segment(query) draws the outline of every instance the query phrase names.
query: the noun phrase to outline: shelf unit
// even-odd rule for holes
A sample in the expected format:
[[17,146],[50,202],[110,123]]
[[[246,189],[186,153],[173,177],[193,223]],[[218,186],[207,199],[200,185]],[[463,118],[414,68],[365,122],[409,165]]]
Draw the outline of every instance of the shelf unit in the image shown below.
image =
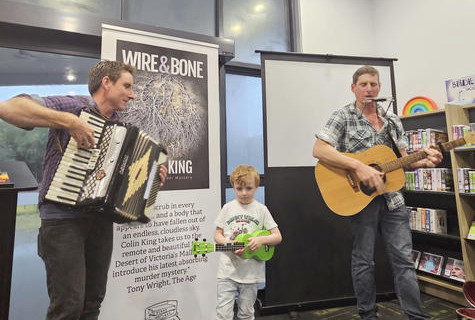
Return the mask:
[[[475,197],[471,194],[464,194],[459,192],[458,183],[455,183],[455,195],[457,207],[457,211],[463,258],[466,277],[467,280],[475,280],[475,242],[471,240],[466,239],[471,223],[475,218]],[[468,124],[475,121],[475,104],[464,106],[445,104],[447,127],[450,128],[454,125],[461,124]],[[457,168],[469,167],[470,168],[475,168],[475,148],[457,148],[451,152],[451,157],[454,179],[457,177]],[[449,130],[449,138],[453,140],[452,130]]]
[[[457,175],[457,168],[464,167],[475,167],[473,150],[465,148],[450,151],[450,155],[444,153],[444,160],[438,167],[452,167],[455,191],[451,192],[409,191],[404,192],[407,205],[434,208],[447,209],[447,219],[448,235],[440,235],[413,231],[413,239],[414,249],[432,253],[463,260],[467,280],[474,280],[475,264],[475,242],[466,239],[471,221],[475,219],[474,212],[475,196],[464,194],[460,194],[458,190]],[[451,129],[454,124],[467,124],[475,121],[475,104],[466,106],[446,105],[446,109],[401,116],[401,120],[405,130],[413,130],[423,128],[432,128],[446,131],[449,135],[449,140],[453,139]],[[463,293],[463,284],[454,280],[419,272],[418,277],[421,291],[463,305],[468,305]]]

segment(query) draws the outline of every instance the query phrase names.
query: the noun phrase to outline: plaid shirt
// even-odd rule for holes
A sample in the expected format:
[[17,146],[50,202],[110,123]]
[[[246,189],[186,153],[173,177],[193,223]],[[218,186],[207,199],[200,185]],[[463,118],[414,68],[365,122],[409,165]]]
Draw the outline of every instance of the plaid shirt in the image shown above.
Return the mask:
[[[316,136],[319,139],[323,140],[336,148],[338,151],[348,153],[360,153],[376,145],[385,145],[392,148],[391,138],[388,134],[388,126],[398,148],[403,149],[408,146],[404,138],[402,125],[400,119],[392,113],[388,113],[384,116],[384,111],[382,107],[378,105],[377,111],[380,118],[383,122],[383,126],[378,133],[356,105],[356,101],[334,112],[326,124]],[[389,210],[393,210],[405,204],[402,193],[399,191],[384,194]]]
[[[64,153],[70,138],[69,130],[61,129],[56,129],[50,128],[48,135],[45,157],[43,163],[43,178],[39,187],[39,204],[42,204],[48,188],[54,176],[57,167],[63,154],[58,147],[57,138]],[[25,95],[23,94],[19,96],[23,96],[28,97],[46,107],[59,111],[69,112],[74,114],[79,115],[82,110],[94,110],[99,113],[98,107],[91,96],[84,96],[80,95],[76,96],[55,96],[41,97],[37,95]],[[74,210],[70,210],[57,215],[56,213],[55,217],[60,218],[75,217]],[[49,218],[51,214],[47,213],[41,212],[41,218]],[[117,114],[114,114],[110,120],[115,121],[119,120]]]

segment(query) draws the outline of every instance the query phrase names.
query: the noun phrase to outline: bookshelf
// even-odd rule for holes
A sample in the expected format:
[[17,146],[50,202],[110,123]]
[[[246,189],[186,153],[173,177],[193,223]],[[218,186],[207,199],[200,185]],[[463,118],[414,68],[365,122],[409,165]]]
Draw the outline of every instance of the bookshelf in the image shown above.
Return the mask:
[[[475,197],[471,194],[463,193],[459,188],[458,183],[455,183],[455,195],[461,242],[462,252],[466,277],[467,280],[475,280],[475,241],[466,239],[472,221],[475,220]],[[447,127],[450,128],[454,125],[463,124],[467,125],[471,122],[475,122],[475,104],[463,106],[449,104],[445,104]],[[457,177],[457,168],[475,168],[475,146],[468,148],[457,148],[451,152],[451,158],[454,177]],[[449,138],[453,140],[452,130],[449,130]]]
[[[475,280],[475,241],[466,239],[471,222],[475,219],[475,197],[471,194],[461,194],[458,189],[457,174],[457,169],[464,167],[475,168],[474,148],[459,148],[444,154],[444,160],[438,167],[451,168],[454,181],[454,192],[416,191],[405,191],[406,205],[415,207],[438,208],[447,210],[447,235],[434,234],[423,232],[413,231],[413,243],[414,249],[448,257],[459,259],[464,261],[466,280]],[[444,110],[440,110],[401,116],[401,120],[406,131],[429,128],[439,129],[448,132],[449,140],[453,140],[452,125],[465,124],[475,121],[475,105],[460,106],[447,104]],[[463,294],[463,283],[440,276],[431,275],[424,272],[417,272],[421,291],[466,306],[467,302]]]

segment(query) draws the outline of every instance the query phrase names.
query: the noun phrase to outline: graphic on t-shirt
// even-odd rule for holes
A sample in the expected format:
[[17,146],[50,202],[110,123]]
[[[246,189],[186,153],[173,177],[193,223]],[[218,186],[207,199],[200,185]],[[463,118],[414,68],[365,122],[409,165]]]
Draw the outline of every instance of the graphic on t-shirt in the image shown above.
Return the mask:
[[236,240],[236,239],[240,234],[244,234],[248,233],[247,228],[243,227],[242,228],[235,230],[230,238],[230,240]]
[[[256,219],[256,218],[249,215],[243,214],[238,214],[240,215],[235,215],[226,221],[226,222],[230,227],[233,231],[230,237],[230,240],[236,240],[236,237],[240,235],[241,234],[246,234],[250,233],[256,229],[256,226],[260,225],[259,224],[259,220]],[[250,227],[253,222],[255,224],[254,228]]]
[[249,228],[251,223],[255,223],[257,227],[258,221],[255,219],[249,216],[245,215],[237,215],[232,217],[232,218],[228,220],[228,224],[230,224],[231,229],[234,230],[230,238],[230,240],[236,240],[237,237],[241,234],[246,234],[250,233],[249,229],[256,229],[254,228]]

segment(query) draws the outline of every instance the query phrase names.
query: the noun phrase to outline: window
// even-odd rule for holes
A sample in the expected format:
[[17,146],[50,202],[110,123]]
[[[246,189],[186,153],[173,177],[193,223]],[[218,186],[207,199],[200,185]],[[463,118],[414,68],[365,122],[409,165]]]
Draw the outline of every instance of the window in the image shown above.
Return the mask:
[[215,35],[215,0],[136,0],[132,1],[127,1],[125,16],[126,20],[162,27],[178,30],[185,31],[213,36]]
[[227,174],[230,175],[234,168],[240,164],[247,164],[256,168],[261,175],[264,171],[263,128],[262,97],[261,82],[261,77],[255,77],[231,74],[226,74],[226,113],[227,161]]
[[[0,48],[0,72],[0,102],[21,93],[36,94],[42,96],[68,94],[82,94],[89,95],[87,88],[87,74],[89,70],[98,60],[94,59],[42,53],[38,52],[14,49]],[[4,123],[0,120],[0,143],[3,147],[0,151],[0,160],[10,159],[26,162],[39,182],[41,178],[42,160],[46,141],[47,129],[36,127],[32,133]]]
[[121,15],[121,0],[104,0],[100,1],[92,0],[72,0],[68,1],[58,0],[8,0],[14,2],[18,2],[30,4],[58,10],[70,11],[75,13],[93,15],[104,17],[120,19]]
[[223,0],[223,37],[235,39],[235,57],[233,61],[252,63],[260,63],[260,56],[254,50],[279,51],[289,51],[290,47],[289,34],[288,10],[287,1],[279,0]]

